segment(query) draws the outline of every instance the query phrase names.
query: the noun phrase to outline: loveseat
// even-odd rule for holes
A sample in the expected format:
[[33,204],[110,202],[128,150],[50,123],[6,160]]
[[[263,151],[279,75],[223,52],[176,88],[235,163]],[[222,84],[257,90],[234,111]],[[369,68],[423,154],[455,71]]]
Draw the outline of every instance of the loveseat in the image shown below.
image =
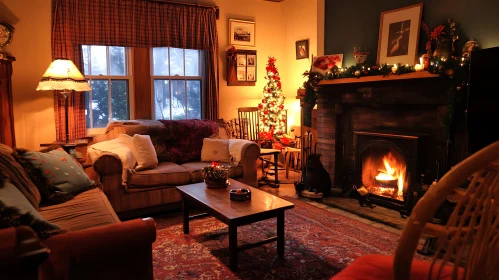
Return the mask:
[[[228,138],[221,134],[226,134],[224,126],[213,121],[207,120],[135,120],[112,122],[108,124],[105,134],[94,138],[94,144],[88,148],[88,156],[91,160],[99,181],[114,210],[121,216],[148,213],[152,211],[180,206],[181,197],[175,187],[202,181],[201,169],[211,162],[201,162],[201,155],[204,138]],[[149,135],[158,159],[158,165],[151,169],[137,171],[132,168],[123,168],[128,164],[123,162],[123,157],[114,152],[107,151],[98,145],[105,141],[116,139],[120,134],[135,135]],[[227,139],[233,161],[220,164],[232,165],[228,176],[251,186],[257,186],[257,170],[256,163],[260,153],[260,149],[256,143],[240,139]]]
[[[42,262],[39,268],[39,279],[153,279],[152,260],[152,245],[156,237],[156,229],[154,220],[150,218],[121,222],[104,193],[98,186],[93,185],[83,190],[67,201],[50,204],[45,201],[45,193],[39,189],[39,184],[35,185],[30,172],[21,163],[10,147],[0,144],[0,217],[0,245],[0,262],[5,263],[7,258],[12,261],[20,247],[22,238],[19,234],[22,230],[16,231],[11,227],[1,229],[6,225],[21,226],[25,225],[35,230],[42,241],[36,240],[43,247],[49,248],[48,259]],[[61,164],[74,164],[69,155],[65,154]],[[25,266],[20,269],[27,270],[31,269]],[[82,168],[74,172],[83,172]],[[37,249],[41,246],[29,246]]]

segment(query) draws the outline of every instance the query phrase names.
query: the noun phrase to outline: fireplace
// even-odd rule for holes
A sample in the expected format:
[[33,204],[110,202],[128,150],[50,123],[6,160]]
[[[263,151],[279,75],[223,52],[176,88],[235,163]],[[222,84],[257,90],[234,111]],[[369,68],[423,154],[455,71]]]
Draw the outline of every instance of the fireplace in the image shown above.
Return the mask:
[[365,130],[367,131],[354,131],[356,145],[355,162],[356,167],[355,177],[353,181],[367,189],[373,203],[396,209],[403,215],[409,214],[421,190],[421,175],[427,169],[425,165],[428,160],[423,156],[428,154],[426,139],[428,135],[405,132],[389,131]]

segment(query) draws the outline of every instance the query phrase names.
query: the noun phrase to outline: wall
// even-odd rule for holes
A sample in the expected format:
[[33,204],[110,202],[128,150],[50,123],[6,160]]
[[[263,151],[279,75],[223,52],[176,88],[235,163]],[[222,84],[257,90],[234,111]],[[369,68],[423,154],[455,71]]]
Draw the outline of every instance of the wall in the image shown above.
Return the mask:
[[52,92],[39,92],[35,90],[41,77],[51,61],[51,0],[0,0],[0,18],[12,24],[15,29],[13,41],[3,49],[17,58],[13,65],[13,94],[16,146],[31,149],[38,149],[40,143],[51,142],[55,140],[55,130]]
[[[450,17],[458,24],[458,30],[460,38],[456,43],[456,48],[461,49],[465,42],[471,39],[477,39],[483,48],[499,46],[499,18],[497,14],[499,7],[499,0],[478,0],[474,1],[462,0],[389,0],[377,1],[374,6],[372,0],[358,0],[354,2],[346,1],[334,1],[328,0],[326,4],[325,37],[325,54],[344,53],[344,66],[354,65],[353,51],[354,47],[366,48],[370,53],[369,60],[376,61],[380,18],[381,12],[424,2],[422,20],[426,22],[430,30],[443,23]],[[424,44],[427,39],[423,32],[420,36],[419,54],[424,53]]]
[[[308,59],[295,60],[295,41],[310,38],[310,55],[322,53],[323,40],[324,0],[289,0],[279,3],[257,0],[182,0],[186,2],[214,5],[220,6],[220,18],[217,23],[219,39],[220,94],[220,117],[230,119],[237,116],[237,107],[257,106],[262,98],[262,93],[265,83],[264,74],[268,56],[275,56],[283,83],[283,92],[287,98],[286,107],[289,113],[289,125],[299,125],[299,103],[295,98],[297,89],[303,82],[302,73],[311,67]],[[51,0],[0,0],[0,17],[13,25],[16,29],[12,43],[4,49],[15,56],[13,82],[14,112],[17,146],[36,150],[40,143],[55,141],[55,130],[52,92],[36,92],[37,83],[51,61]],[[226,50],[228,46],[228,19],[252,20],[256,22],[256,40],[257,60],[257,81],[255,86],[226,86]]]

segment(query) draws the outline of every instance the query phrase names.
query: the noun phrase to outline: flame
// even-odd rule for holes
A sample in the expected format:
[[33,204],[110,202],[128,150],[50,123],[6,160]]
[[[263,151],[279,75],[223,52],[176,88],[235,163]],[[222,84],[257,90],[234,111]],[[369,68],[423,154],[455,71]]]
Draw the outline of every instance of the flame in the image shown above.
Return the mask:
[[[378,170],[381,172],[374,178],[381,181],[388,181],[397,180],[397,196],[401,198],[403,195],[403,191],[405,178],[406,168],[405,164],[398,163],[392,155],[388,153],[388,155],[383,157],[383,163],[386,170]],[[384,187],[380,189],[385,189]]]

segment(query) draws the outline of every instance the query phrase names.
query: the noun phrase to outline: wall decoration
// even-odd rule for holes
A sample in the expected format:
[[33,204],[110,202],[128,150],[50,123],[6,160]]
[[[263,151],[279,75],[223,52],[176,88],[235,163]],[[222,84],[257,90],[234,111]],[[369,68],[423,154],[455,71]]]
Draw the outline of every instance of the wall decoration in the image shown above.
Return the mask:
[[313,57],[313,60],[312,71],[320,73],[324,75],[327,71],[331,70],[335,66],[340,69],[342,68],[343,56],[343,54],[334,54],[332,55],[326,55],[318,57]]
[[423,4],[418,4],[381,13],[380,26],[378,45],[378,53],[377,64],[406,64],[413,65],[417,59],[417,50],[421,24],[421,20]]
[[296,58],[297,60],[307,58],[309,57],[309,39],[304,40],[296,41],[296,47],[295,45],[296,51]]
[[229,19],[229,43],[233,45],[247,46],[254,47],[255,45],[255,22],[251,21],[245,21],[241,20]]
[[254,86],[257,79],[257,55],[255,50],[238,50],[233,46],[227,50],[227,86]]

